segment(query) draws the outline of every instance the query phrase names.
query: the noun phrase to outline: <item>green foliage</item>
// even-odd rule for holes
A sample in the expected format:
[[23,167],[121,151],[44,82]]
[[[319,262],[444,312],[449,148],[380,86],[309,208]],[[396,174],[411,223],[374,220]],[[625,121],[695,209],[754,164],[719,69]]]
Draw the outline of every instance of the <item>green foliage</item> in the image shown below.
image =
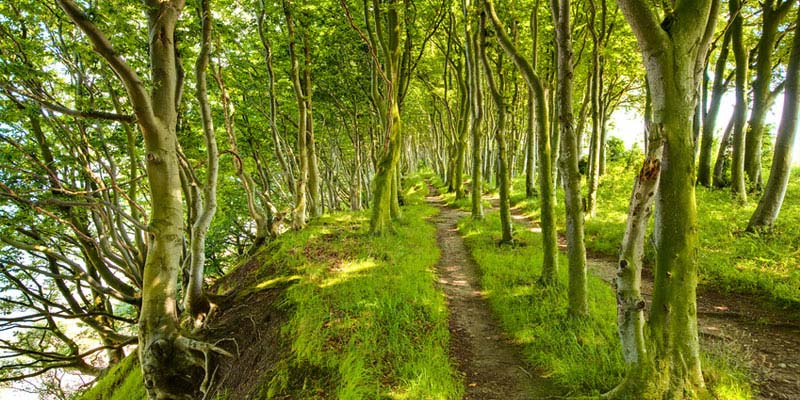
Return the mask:
[[77,400],[129,400],[146,399],[147,395],[142,382],[142,376],[136,352],[133,352],[99,379],[92,388],[77,397]]
[[443,295],[435,286],[432,268],[439,256],[434,228],[424,220],[436,213],[434,208],[421,204],[428,189],[419,177],[405,180],[410,189],[404,194],[407,204],[403,220],[395,224],[396,234],[377,236],[367,235],[365,214],[336,214],[324,217],[301,232],[284,235],[270,256],[274,261],[289,262],[288,268],[301,276],[301,280],[287,291],[288,305],[293,315],[283,331],[291,349],[289,359],[279,366],[276,376],[261,392],[266,399],[290,394],[293,398],[327,398],[358,399],[362,398],[453,399],[461,397],[462,384],[448,358],[447,311]]
[[616,161],[622,159],[626,154],[626,152],[623,140],[615,136],[611,136],[605,143],[606,149],[606,156],[609,161]]

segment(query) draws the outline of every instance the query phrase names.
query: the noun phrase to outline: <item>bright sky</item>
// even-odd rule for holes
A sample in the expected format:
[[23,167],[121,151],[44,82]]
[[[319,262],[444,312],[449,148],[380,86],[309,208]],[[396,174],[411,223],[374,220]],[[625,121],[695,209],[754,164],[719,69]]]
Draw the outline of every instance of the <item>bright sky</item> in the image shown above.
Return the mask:
[[[623,140],[628,149],[637,141],[642,149],[643,147],[643,127],[642,116],[633,110],[618,109],[612,116],[609,125],[609,135],[618,137]],[[732,92],[728,92],[723,98],[716,125],[716,139],[720,138],[732,115],[735,101]],[[783,96],[781,95],[776,100],[767,117],[767,124],[773,126],[771,134],[776,134],[779,125],[783,107]],[[792,164],[796,166],[800,164],[800,140],[795,139],[793,150]]]

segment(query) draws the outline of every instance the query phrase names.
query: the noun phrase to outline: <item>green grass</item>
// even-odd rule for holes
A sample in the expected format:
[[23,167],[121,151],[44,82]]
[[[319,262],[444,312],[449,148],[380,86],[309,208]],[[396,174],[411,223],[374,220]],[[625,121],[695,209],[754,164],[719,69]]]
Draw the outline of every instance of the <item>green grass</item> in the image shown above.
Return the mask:
[[463,385],[448,357],[449,336],[444,296],[435,286],[433,268],[439,256],[434,227],[424,220],[436,212],[435,208],[422,204],[428,187],[419,177],[408,179],[403,219],[395,225],[396,233],[384,236],[371,236],[366,233],[366,215],[348,213],[323,217],[301,232],[285,236],[272,257],[293,261],[290,267],[302,279],[287,292],[288,303],[293,315],[284,329],[285,337],[290,340],[291,354],[263,394],[267,397],[289,394],[294,398],[327,398],[350,399],[383,398],[406,399],[454,399],[462,397]]
[[78,400],[127,400],[146,399],[147,395],[142,382],[142,376],[136,352],[133,352],[114,367],[104,376],[98,380],[96,384],[87,391],[77,397]]
[[[251,274],[247,287],[220,287],[220,292],[235,289],[235,296],[242,300],[249,293],[278,285],[288,286],[284,306],[291,318],[281,331],[287,350],[283,360],[271,370],[274,374],[254,398],[335,399],[460,399],[463,393],[463,382],[449,358],[448,314],[443,293],[435,285],[434,267],[439,257],[434,226],[425,220],[438,211],[423,202],[428,188],[420,176],[406,179],[404,218],[395,224],[396,232],[380,237],[367,235],[367,213],[342,213],[324,216],[315,220],[303,231],[286,233],[255,255],[265,267]],[[83,400],[130,399],[145,399],[141,374],[134,355],[128,358],[79,398]],[[224,386],[217,399],[228,398]]]
[[[743,232],[760,199],[752,194],[747,204],[741,206],[735,202],[728,189],[716,190],[697,186],[696,193],[698,214],[699,236],[698,266],[701,284],[715,287],[723,291],[758,295],[771,300],[778,305],[800,309],[800,208],[795,206],[800,203],[800,168],[795,168],[792,173],[781,213],[773,231],[758,235]],[[636,168],[629,168],[623,163],[609,163],[606,176],[601,177],[596,217],[585,219],[586,249],[616,258],[624,231],[629,199]],[[538,219],[538,199],[524,199],[523,181],[516,179],[512,202],[519,206],[534,219]],[[563,231],[564,222],[563,193],[559,191],[558,196],[557,217],[559,229]],[[646,263],[651,263],[654,255],[652,246],[648,245],[646,249]]]
[[560,385],[575,393],[587,393],[610,390],[621,378],[623,371],[615,324],[616,312],[613,292],[605,283],[594,277],[589,278],[589,304],[591,317],[584,320],[566,318],[566,258],[562,256],[559,278],[562,288],[544,288],[537,283],[541,270],[541,236],[524,229],[517,229],[515,235],[518,245],[513,248],[496,246],[501,236],[498,212],[489,212],[483,222],[465,218],[460,222],[459,229],[481,272],[481,285],[488,295],[491,306],[504,328],[516,342],[524,346],[525,356],[535,365],[542,367]]
[[[581,320],[566,317],[567,301],[567,259],[560,255],[560,288],[545,288],[536,283],[541,273],[541,236],[524,229],[517,229],[516,234],[517,247],[497,247],[501,236],[498,212],[490,212],[484,221],[476,221],[466,217],[459,224],[459,229],[479,267],[481,284],[489,299],[490,304],[506,332],[524,348],[524,354],[531,363],[540,367],[560,385],[568,389],[571,394],[596,395],[611,389],[621,380],[624,370],[616,325],[616,304],[612,287],[590,274],[588,282],[590,316]],[[705,347],[703,355],[704,374],[709,387],[716,398],[733,400],[753,398],[753,392],[748,375],[739,355],[724,345]]]

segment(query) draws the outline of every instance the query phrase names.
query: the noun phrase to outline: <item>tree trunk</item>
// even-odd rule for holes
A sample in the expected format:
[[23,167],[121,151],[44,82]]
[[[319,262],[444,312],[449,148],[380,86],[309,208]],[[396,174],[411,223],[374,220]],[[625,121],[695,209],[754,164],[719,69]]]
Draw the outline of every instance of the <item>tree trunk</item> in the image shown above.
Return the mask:
[[474,15],[470,12],[473,6],[469,0],[462,0],[462,11],[465,21],[465,60],[467,76],[467,86],[470,110],[470,123],[469,127],[471,139],[472,153],[472,170],[471,217],[478,220],[483,219],[484,213],[482,199],[483,190],[482,157],[483,148],[481,130],[483,119],[483,104],[481,88],[480,69],[478,65],[478,57],[480,42],[477,38],[480,32],[476,32]]
[[771,227],[777,218],[783,202],[791,170],[792,150],[797,133],[798,119],[798,98],[800,94],[800,53],[800,12],[798,14],[790,57],[786,70],[786,79],[783,110],[777,137],[771,170],[764,194],[760,200],[757,208],[749,222],[747,230],[752,232]]
[[564,180],[569,269],[569,303],[568,314],[576,317],[588,315],[586,258],[585,253],[583,221],[583,210],[580,185],[581,177],[578,168],[577,142],[574,133],[572,107],[572,45],[569,0],[551,0],[550,2],[556,33],[559,111],[559,121],[561,141],[561,168]]
[[539,135],[537,148],[539,161],[539,176],[541,225],[543,245],[543,260],[541,282],[548,285],[557,283],[558,265],[555,220],[555,192],[553,186],[553,173],[550,154],[550,130],[547,103],[547,98],[542,81],[533,68],[513,44],[505,32],[505,28],[496,14],[492,0],[485,1],[486,12],[495,28],[498,42],[507,53],[521,72],[527,83],[535,101],[536,122]]
[[[497,146],[498,156],[498,184],[500,204],[499,210],[502,236],[501,243],[509,244],[513,242],[511,222],[510,205],[510,182],[508,167],[508,159],[506,144],[506,134],[505,130],[506,120],[506,105],[502,94],[494,78],[488,58],[485,51],[486,47],[485,24],[486,17],[485,13],[481,13],[480,27],[480,31],[484,33],[481,38],[482,42],[479,48],[480,51],[479,56],[483,65],[483,69],[492,98],[496,108],[497,118],[494,130],[494,135]],[[502,75],[502,63],[498,63],[498,72]]]
[[736,102],[733,113],[734,122],[733,133],[733,160],[731,170],[731,182],[733,194],[740,203],[745,203],[747,199],[744,164],[745,160],[745,129],[747,106],[747,81],[748,59],[746,50],[743,41],[743,18],[740,12],[740,0],[729,0],[729,11],[732,19],[730,28],[732,37],[732,45],[736,64],[735,81]]
[[298,109],[297,148],[298,165],[299,169],[296,184],[292,225],[293,229],[299,230],[306,226],[309,167],[309,152],[307,148],[308,129],[307,124],[308,120],[306,95],[300,77],[300,70],[295,41],[295,29],[291,6],[287,0],[283,0],[283,6],[288,36],[291,67],[290,76],[293,86]]
[[749,121],[744,154],[744,168],[750,183],[753,187],[760,190],[762,181],[761,172],[762,145],[765,125],[766,115],[770,107],[770,86],[773,74],[773,67],[772,63],[777,37],[777,31],[783,19],[788,13],[794,1],[788,0],[767,0],[761,2],[762,20],[757,50],[755,72],[756,77],[753,81],[753,103]]
[[205,238],[216,210],[216,193],[219,164],[219,156],[210,105],[208,101],[207,84],[207,71],[211,46],[211,35],[212,23],[208,0],[202,0],[200,6],[202,39],[200,52],[198,56],[195,68],[196,82],[196,97],[199,103],[205,144],[207,149],[207,166],[206,179],[203,189],[202,204],[200,212],[191,228],[191,246],[188,282],[185,282],[184,307],[195,322],[195,327],[200,327],[203,319],[209,308],[209,304],[204,292],[203,284],[205,261]]
[[711,167],[714,132],[716,125],[716,121],[719,111],[722,97],[725,91],[724,78],[725,68],[728,56],[731,37],[731,31],[730,29],[725,32],[722,45],[715,66],[711,97],[708,110],[704,118],[703,124],[699,158],[698,183],[709,188],[712,183]]
[[[645,335],[635,333],[640,318],[634,314],[632,324],[620,326],[627,332],[633,331],[633,340],[625,341],[627,372],[625,380],[604,397],[656,399],[696,398],[707,395],[701,371],[696,313],[697,268],[696,263],[697,228],[694,183],[694,160],[692,120],[697,98],[697,85],[701,77],[706,50],[713,35],[719,4],[718,0],[699,0],[678,2],[673,10],[669,10],[664,21],[659,24],[654,10],[644,2],[633,0],[619,0],[619,6],[637,37],[646,66],[652,99],[653,117],[651,134],[664,139],[663,161],[658,186],[654,235],[657,250],[653,299]],[[622,275],[622,289],[632,290],[625,285],[635,284],[635,276]],[[635,243],[625,243],[623,247],[635,257],[636,247]],[[648,341],[643,349],[636,344],[636,337],[645,337]],[[637,221],[629,221],[629,241],[638,237],[630,226]],[[635,301],[635,290],[621,299]],[[653,152],[657,146],[651,141],[648,152]],[[634,192],[631,204],[637,200]],[[637,211],[645,214],[645,208]]]

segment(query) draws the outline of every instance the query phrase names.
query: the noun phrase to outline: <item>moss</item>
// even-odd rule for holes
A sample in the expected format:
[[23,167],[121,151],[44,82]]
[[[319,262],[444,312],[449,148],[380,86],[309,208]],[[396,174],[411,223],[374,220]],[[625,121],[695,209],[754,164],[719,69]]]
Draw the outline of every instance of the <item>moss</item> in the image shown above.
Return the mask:
[[77,400],[129,400],[146,399],[147,395],[144,387],[142,383],[142,376],[136,352],[133,352],[117,365],[113,367],[103,376],[97,381],[93,387],[77,397]]

